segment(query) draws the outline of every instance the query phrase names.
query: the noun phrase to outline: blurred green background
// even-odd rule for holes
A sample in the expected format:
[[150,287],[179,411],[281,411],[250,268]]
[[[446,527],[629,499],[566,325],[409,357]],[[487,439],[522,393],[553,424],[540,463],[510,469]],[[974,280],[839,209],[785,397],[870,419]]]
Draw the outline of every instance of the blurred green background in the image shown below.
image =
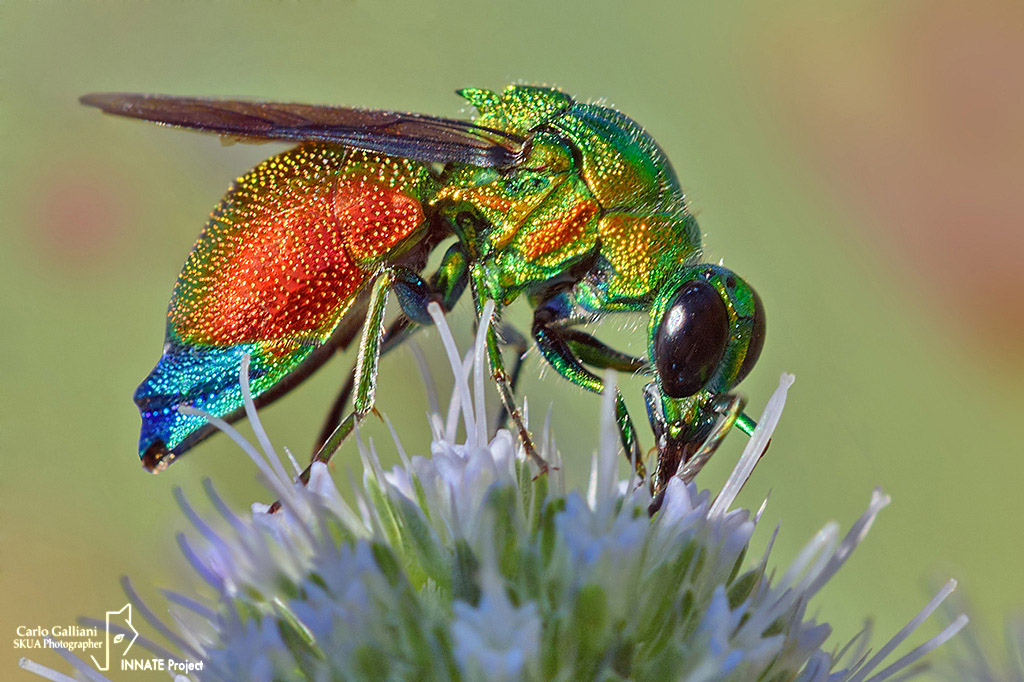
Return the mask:
[[[103,116],[76,103],[83,92],[117,90],[335,103],[455,115],[465,111],[451,91],[464,85],[499,89],[510,81],[555,84],[585,99],[604,98],[645,125],[670,156],[704,229],[710,260],[721,259],[758,288],[769,314],[766,350],[744,387],[756,415],[784,370],[798,376],[771,450],[744,491],[744,503],[755,506],[772,491],[759,541],[782,519],[774,562],[784,565],[825,521],[853,522],[877,485],[894,497],[864,544],[812,607],[844,643],[871,616],[885,638],[916,613],[938,577],[956,576],[993,633],[1005,615],[1024,606],[1019,523],[1024,515],[1020,429],[1024,315],[1019,190],[1024,173],[1019,86],[1024,70],[1024,23],[1017,3],[861,2],[826,8],[817,3],[436,2],[5,3],[0,13],[0,193],[0,635],[0,676],[26,680],[10,642],[16,627],[68,623],[124,604],[117,577],[128,573],[144,593],[195,585],[172,538],[186,524],[170,493],[178,485],[201,506],[204,476],[238,507],[269,498],[254,481],[255,469],[226,439],[216,438],[157,478],[144,474],[135,458],[138,418],[129,396],[159,357],[168,292],[194,238],[231,180],[280,147],[219,144],[217,139]],[[570,483],[584,479],[599,402],[544,371],[534,355],[523,383],[537,424],[550,404]],[[304,458],[350,357],[334,361],[310,382],[262,414],[272,439]],[[383,362],[378,407],[393,420],[409,452],[426,451],[425,396],[408,349]],[[736,434],[702,476],[704,486],[718,486],[744,443]],[[643,346],[640,327],[609,320],[599,333],[614,344]],[[386,456],[394,454],[383,427],[372,422],[366,430]],[[470,315],[461,307],[452,321],[466,346]],[[429,356],[442,358],[433,332],[420,339]],[[643,421],[638,383],[630,383],[630,403]],[[357,465],[347,446],[336,472]],[[29,653],[63,669],[54,654]],[[511,314],[523,322],[528,312],[523,302]]]

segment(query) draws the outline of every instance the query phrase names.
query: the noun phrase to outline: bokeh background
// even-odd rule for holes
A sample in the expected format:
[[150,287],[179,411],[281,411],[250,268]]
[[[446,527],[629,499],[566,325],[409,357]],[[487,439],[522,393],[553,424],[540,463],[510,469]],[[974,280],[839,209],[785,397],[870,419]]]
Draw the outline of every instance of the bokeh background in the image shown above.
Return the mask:
[[[0,677],[27,680],[11,644],[16,626],[65,624],[124,604],[117,577],[128,573],[145,595],[196,584],[177,552],[173,535],[186,525],[170,493],[178,485],[202,506],[199,482],[206,476],[239,508],[268,497],[254,481],[255,470],[225,438],[216,438],[157,478],[143,473],[135,456],[138,418],[129,396],[160,355],[166,298],[189,247],[229,181],[281,146],[221,146],[217,139],[103,116],[75,102],[85,92],[119,90],[347,104],[456,115],[466,110],[451,91],[462,86],[500,88],[512,81],[555,84],[585,99],[604,98],[645,125],[670,155],[706,234],[707,251],[757,286],[769,313],[767,349],[744,387],[756,415],[784,370],[798,375],[785,416],[770,451],[743,494],[755,506],[771,490],[760,542],[782,520],[774,561],[786,563],[825,521],[853,522],[877,485],[894,498],[863,545],[814,607],[843,643],[870,617],[886,637],[918,611],[938,577],[957,576],[994,641],[1004,616],[1024,606],[1020,422],[1023,411],[1024,245],[1019,192],[1024,185],[1024,11],[1017,1],[855,2],[827,6],[808,0],[775,3],[449,2],[13,2],[0,8],[0,565]],[[544,371],[533,356],[523,384],[536,420],[550,407],[570,482],[584,478],[599,403]],[[351,356],[333,362],[310,382],[262,414],[272,438],[304,457]],[[409,451],[426,450],[425,396],[408,349],[383,362],[379,406],[395,423]],[[701,477],[709,487],[721,482],[744,442],[736,434]],[[615,344],[643,347],[638,326],[609,320],[599,332]],[[467,344],[471,317],[463,307],[452,320]],[[382,427],[366,428],[384,453],[394,453]],[[420,338],[427,355],[442,356],[436,334]],[[357,463],[349,446],[338,459],[338,476]],[[631,403],[643,421],[638,383],[629,383]],[[524,302],[510,314],[524,322]],[[30,652],[51,665],[58,657]]]

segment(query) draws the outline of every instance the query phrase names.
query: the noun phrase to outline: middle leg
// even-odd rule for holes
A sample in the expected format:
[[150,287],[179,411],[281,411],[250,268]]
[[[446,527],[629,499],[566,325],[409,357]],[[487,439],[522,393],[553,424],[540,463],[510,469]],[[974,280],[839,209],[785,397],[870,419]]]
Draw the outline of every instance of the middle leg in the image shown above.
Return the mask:
[[[499,343],[503,346],[512,348],[515,354],[510,374],[510,387],[512,394],[516,394],[529,342],[526,337],[510,324],[503,322],[497,322]],[[495,432],[505,427],[509,417],[509,413],[503,402],[496,416],[492,431]]]

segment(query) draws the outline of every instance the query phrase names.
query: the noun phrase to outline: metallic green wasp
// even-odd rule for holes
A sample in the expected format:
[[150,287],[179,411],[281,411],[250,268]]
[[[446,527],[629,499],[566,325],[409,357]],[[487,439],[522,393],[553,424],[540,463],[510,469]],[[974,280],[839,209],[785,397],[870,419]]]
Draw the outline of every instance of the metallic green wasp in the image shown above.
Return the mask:
[[[272,401],[361,334],[354,373],[330,415],[315,459],[328,460],[373,405],[379,357],[431,319],[426,310],[432,301],[449,311],[468,287],[479,318],[488,298],[497,304],[486,342],[490,369],[506,411],[528,454],[539,459],[515,400],[516,377],[528,340],[499,319],[504,308],[523,296],[533,308],[532,340],[547,362],[563,377],[589,391],[602,392],[604,383],[595,370],[606,368],[652,376],[644,395],[657,446],[657,464],[649,479],[658,493],[673,474],[692,479],[734,423],[749,434],[753,426],[733,389],[754,366],[764,342],[765,316],[759,297],[740,277],[720,266],[701,263],[701,234],[667,157],[640,125],[611,107],[580,103],[554,88],[511,86],[501,93],[472,88],[460,92],[480,113],[473,122],[375,110],[122,94],[88,95],[82,101],[111,113],[242,138],[296,140],[300,146],[271,158],[237,181],[211,218],[180,274],[170,306],[163,357],[135,394],[144,420],[139,453],[148,469],[159,470],[211,433],[201,418],[177,412],[185,404],[232,420],[243,412],[237,371],[244,353],[252,356],[252,385],[258,404]],[[646,359],[612,349],[581,328],[610,313],[649,312]],[[642,476],[647,476],[636,433],[621,393],[616,393],[617,419],[625,452]],[[447,244],[439,269],[424,278],[428,254]],[[390,293],[395,293],[402,313],[389,324],[384,310]],[[509,371],[502,351],[511,345],[517,354]],[[340,419],[353,389],[353,408]]]

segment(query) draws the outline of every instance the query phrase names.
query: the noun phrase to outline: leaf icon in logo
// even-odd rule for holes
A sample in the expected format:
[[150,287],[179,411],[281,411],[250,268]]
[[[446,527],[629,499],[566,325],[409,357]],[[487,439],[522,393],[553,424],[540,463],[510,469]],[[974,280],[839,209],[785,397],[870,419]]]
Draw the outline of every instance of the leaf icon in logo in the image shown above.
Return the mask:
[[[139,634],[132,623],[131,603],[129,602],[119,610],[106,612],[105,629],[108,645],[105,652],[104,663],[100,663],[95,656],[91,657],[94,664],[99,671],[108,671],[110,667],[110,649],[109,642],[111,634],[113,634],[113,644],[125,642],[127,630],[120,626],[121,619],[133,635],[124,651],[119,654],[124,657],[132,647]],[[117,622],[113,626],[123,632],[112,632],[112,621],[116,617]]]

